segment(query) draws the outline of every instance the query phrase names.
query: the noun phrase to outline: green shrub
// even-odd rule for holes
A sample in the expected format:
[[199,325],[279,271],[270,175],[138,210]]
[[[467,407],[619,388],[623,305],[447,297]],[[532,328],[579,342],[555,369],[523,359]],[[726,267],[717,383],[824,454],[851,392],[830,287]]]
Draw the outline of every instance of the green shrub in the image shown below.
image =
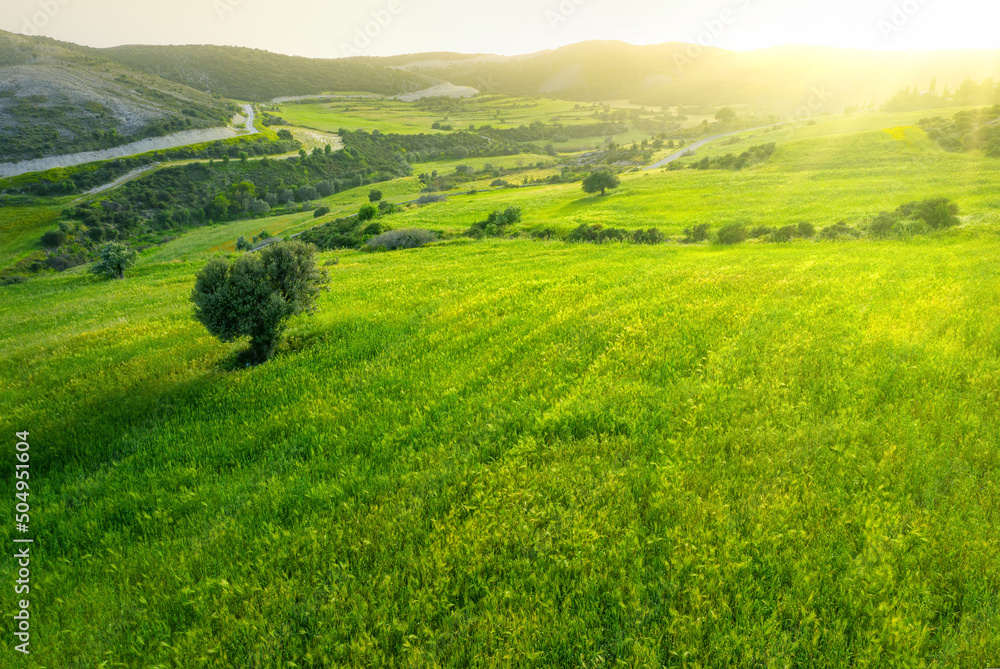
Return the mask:
[[432,232],[420,229],[412,230],[395,230],[383,233],[365,243],[365,250],[370,252],[379,251],[392,251],[406,249],[418,248],[435,240],[437,236]]
[[771,239],[776,242],[788,242],[798,236],[798,228],[795,226],[784,226],[771,234]]
[[466,233],[468,236],[476,238],[489,237],[497,237],[505,235],[511,226],[521,222],[522,218],[522,213],[520,208],[510,207],[505,210],[496,210],[489,215],[486,221],[481,221],[474,224]]
[[819,233],[821,238],[827,240],[835,240],[845,238],[855,238],[860,237],[862,233],[858,230],[846,224],[847,223],[842,221],[825,228]]
[[91,272],[100,277],[110,279],[123,279],[126,270],[135,265],[137,258],[136,252],[120,242],[109,242],[102,247],[99,252],[99,261],[91,268]]
[[325,206],[321,206],[314,211],[314,218],[319,218],[326,215],[330,213],[331,210],[330,207]]
[[922,220],[934,229],[948,228],[959,225],[961,221],[958,217],[959,209],[958,205],[945,198],[938,198],[915,202],[911,202],[903,205],[896,211],[900,219],[907,219]]
[[903,220],[896,223],[891,230],[892,235],[898,237],[909,237],[928,234],[932,231],[931,226],[923,220],[917,219],[911,220]]
[[191,299],[195,306],[195,317],[214,336],[226,343],[245,337],[250,339],[248,354],[252,362],[261,363],[271,357],[289,318],[303,312],[310,313],[314,310],[315,297],[328,280],[326,273],[315,265],[315,247],[298,242],[284,242],[267,247],[259,253],[242,255],[231,264],[223,259],[213,259],[198,273]]
[[566,238],[566,241],[572,243],[603,243],[617,241],[630,241],[635,242],[637,233],[645,240],[647,232],[643,231],[638,231],[634,233],[630,233],[625,230],[613,228],[605,228],[599,224],[591,226],[584,224],[573,230]]
[[884,211],[879,213],[869,225],[869,232],[876,237],[885,237],[889,236],[893,229],[899,221],[899,216]]
[[417,200],[417,204],[422,205],[441,202],[446,201],[448,197],[441,195],[424,195]]
[[54,249],[59,247],[66,243],[67,237],[63,231],[59,230],[54,230],[45,233],[41,238],[41,242],[43,246],[50,249]]
[[635,231],[632,235],[632,243],[653,245],[663,243],[665,235],[655,228],[651,228],[651,229],[644,231],[640,229]]
[[600,226],[590,226],[582,224],[570,232],[566,239],[567,242],[575,243],[586,242],[593,242],[598,241]]
[[584,179],[582,186],[584,191],[589,194],[600,193],[601,196],[606,195],[606,191],[610,189],[617,189],[620,185],[620,179],[608,170],[602,170],[592,173]]
[[744,225],[739,223],[731,223],[720,228],[716,235],[716,239],[719,244],[726,245],[734,245],[744,242],[747,238],[748,234]]
[[689,228],[685,229],[683,243],[689,244],[702,242],[708,240],[710,232],[710,226],[707,224],[699,224]]
[[876,237],[886,237],[898,234],[909,236],[926,233],[933,229],[942,229],[952,227],[960,224],[958,205],[945,198],[938,198],[921,201],[915,201],[903,205],[893,212],[880,212],[868,225],[869,233]]
[[248,207],[248,212],[257,216],[263,216],[270,213],[271,206],[266,200],[255,199]]
[[368,204],[361,207],[358,214],[358,221],[364,222],[372,220],[376,218],[379,212],[377,207],[371,204]]

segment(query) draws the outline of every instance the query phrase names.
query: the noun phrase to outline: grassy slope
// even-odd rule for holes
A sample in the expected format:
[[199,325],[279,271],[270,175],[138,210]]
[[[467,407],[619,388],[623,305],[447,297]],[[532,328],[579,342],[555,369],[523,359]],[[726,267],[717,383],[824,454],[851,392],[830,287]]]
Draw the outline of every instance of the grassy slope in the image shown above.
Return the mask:
[[[581,246],[527,242],[450,243],[392,255],[342,253],[317,317],[296,320],[276,360],[258,369],[231,370],[237,345],[219,345],[192,320],[187,300],[197,268],[238,234],[309,224],[310,213],[198,230],[148,254],[127,282],[98,283],[80,269],[6,288],[0,310],[0,406],[13,429],[32,431],[37,571],[35,575],[39,666],[84,667],[109,659],[127,666],[298,666],[440,664],[695,666],[775,662],[775,666],[987,666],[1000,655],[998,512],[1000,340],[1000,236],[986,224],[906,242],[804,243],[716,248]],[[925,194],[955,196],[975,223],[995,223],[995,179],[983,158],[939,153],[917,134],[876,132],[789,142],[769,165],[745,173],[685,172],[628,177],[621,192],[604,200],[582,199],[577,185],[470,196],[396,216],[392,223],[459,228],[500,204],[523,202],[529,224],[544,217],[566,228],[583,219],[621,225],[647,214],[664,228],[680,224],[683,203],[700,219],[798,217],[800,209],[819,224]],[[404,198],[417,183],[413,178],[379,186],[391,198]],[[359,191],[330,200],[347,210],[361,204]],[[714,194],[720,183],[738,188],[736,197]]]
[[[401,227],[440,227],[442,220],[459,230],[504,204],[524,207],[526,224],[566,231],[582,223],[628,228],[657,227],[673,235],[696,223],[708,223],[715,227],[737,220],[753,225],[781,226],[805,220],[821,226],[843,221],[862,223],[881,210],[892,209],[910,200],[939,196],[949,197],[960,203],[972,222],[1000,222],[997,162],[979,155],[946,153],[933,144],[920,129],[910,126],[897,130],[896,122],[909,120],[888,115],[880,120],[882,128],[851,133],[843,120],[829,121],[824,135],[822,127],[807,126],[753,138],[744,146],[714,147],[715,154],[734,152],[765,141],[779,141],[779,152],[766,164],[740,172],[695,170],[643,172],[624,176],[622,188],[605,198],[585,195],[576,184],[487,193],[409,212],[392,223]],[[712,155],[707,148],[697,155]]]
[[[58,219],[60,208],[56,206],[44,207],[0,207],[0,268],[5,268],[33,253],[41,250],[40,238],[46,231],[57,228],[56,223]],[[69,198],[62,198],[58,201],[66,202]]]
[[[996,162],[977,155],[947,154],[931,142],[914,124],[934,111],[899,114],[869,114],[823,119],[814,126],[798,124],[765,133],[752,133],[735,145],[712,144],[698,151],[698,157],[740,152],[759,143],[776,141],[781,149],[769,164],[738,173],[722,171],[651,172],[624,176],[623,188],[606,199],[583,195],[578,184],[519,189],[452,197],[448,204],[433,205],[392,218],[393,227],[421,227],[459,232],[501,206],[521,206],[525,211],[525,226],[567,231],[583,223],[628,228],[657,227],[672,235],[693,224],[706,222],[716,227],[737,220],[754,225],[780,226],[806,220],[822,226],[844,220],[858,224],[881,210],[892,209],[909,200],[946,195],[961,203],[970,222],[988,223],[1000,221]],[[247,232],[296,233],[315,224],[310,214],[231,224],[227,229],[195,232],[231,245],[239,235]],[[415,164],[415,172],[452,172],[459,163],[481,169],[485,163],[508,167],[552,160],[542,155],[513,156]],[[36,224],[24,230],[15,246],[3,245],[15,258],[37,249],[37,239],[55,224],[52,217],[17,218],[20,225]],[[352,213],[366,201],[370,186],[322,200],[337,215]],[[414,178],[377,186],[394,202],[418,198],[421,186]],[[473,182],[464,188],[488,188],[492,177]],[[907,128],[903,136],[883,129]],[[512,183],[522,183],[523,174],[509,178]],[[546,177],[552,170],[530,173]]]
[[348,100],[305,104],[289,103],[281,105],[279,114],[293,124],[334,132],[340,128],[373,130],[378,129],[385,133],[414,134],[439,132],[432,129],[434,122],[450,123],[457,130],[465,130],[472,124],[478,126],[489,125],[500,129],[514,128],[538,121],[547,124],[559,122],[564,125],[599,123],[591,106],[551,99],[501,98],[477,98],[464,102],[464,110],[447,114],[437,111],[425,110],[414,104],[390,100]]
[[921,658],[972,667],[997,657],[998,525],[997,385],[1000,381],[999,239],[986,230],[903,243],[803,244],[725,250],[578,246],[524,242],[445,245],[405,254],[343,256],[317,318],[297,320],[278,358],[260,369],[227,371],[235,347],[216,344],[192,321],[185,301],[200,261],[146,264],[124,283],[96,283],[76,272],[8,289],[0,333],[4,370],[3,404],[12,429],[32,430],[36,467],[39,633],[39,664],[88,667],[109,656],[126,666],[245,666],[311,657],[361,665],[425,662],[560,665],[609,661],[682,665],[686,653],[709,664],[766,657],[806,666],[901,665]]
[[[756,133],[734,145],[708,145],[698,152],[698,157],[740,152],[756,144],[775,140],[780,151],[766,164],[740,172],[683,170],[678,172],[656,171],[623,175],[623,187],[606,198],[585,195],[578,184],[533,187],[449,196],[449,202],[414,209],[387,219],[388,225],[460,232],[496,209],[514,205],[524,208],[525,227],[568,231],[583,223],[630,229],[656,227],[671,235],[680,235],[685,227],[704,222],[716,228],[732,221],[777,227],[806,220],[822,227],[842,220],[861,226],[881,210],[891,210],[910,200],[941,196],[951,197],[962,206],[966,222],[980,224],[1000,223],[997,162],[977,154],[950,154],[940,149],[913,124],[927,112],[913,114],[873,115],[825,119],[814,126],[800,124],[767,133]],[[232,233],[205,233],[232,243],[239,234],[266,228],[271,233],[294,234],[317,223],[308,214],[237,225]],[[415,172],[452,172],[459,163],[481,169],[485,163],[508,167],[552,160],[546,156],[533,155],[432,162],[414,165]],[[352,213],[367,200],[368,187],[341,193],[322,202],[333,208],[332,217]],[[389,200],[399,202],[419,197],[420,183],[410,178],[379,185]],[[485,177],[462,188],[488,188],[493,177]],[[520,185],[524,174],[504,178]],[[543,177],[555,170],[530,171]]]

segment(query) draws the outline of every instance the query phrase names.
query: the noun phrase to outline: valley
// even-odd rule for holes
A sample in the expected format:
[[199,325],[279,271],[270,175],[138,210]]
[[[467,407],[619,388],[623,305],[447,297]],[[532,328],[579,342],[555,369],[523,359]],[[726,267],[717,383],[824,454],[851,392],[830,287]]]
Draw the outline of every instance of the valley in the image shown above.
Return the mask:
[[[182,148],[163,135],[103,149],[98,163],[50,162],[0,180],[0,405],[10,429],[31,431],[34,510],[33,632],[40,640],[28,667],[624,666],[645,667],[984,667],[1000,658],[1000,450],[1000,156],[1000,88],[954,94],[932,109],[885,110],[897,79],[886,76],[882,104],[844,104],[860,87],[807,114],[764,65],[749,79],[758,103],[699,93],[722,64],[771,62],[775,52],[705,56],[705,79],[638,94],[635,62],[619,79],[597,75],[601,53],[577,46],[519,58],[427,54],[324,62],[216,47],[78,48],[207,96],[218,110],[243,109],[240,136],[196,135]],[[246,336],[222,341],[193,316],[192,294],[213,262],[252,264],[282,240],[304,240],[329,281],[312,312],[291,315],[270,360],[248,362]],[[114,243],[137,253],[122,279],[101,280],[90,270]],[[586,76],[575,91],[538,92],[574,54]],[[476,96],[399,99],[444,78]],[[919,72],[925,56],[891,54],[876,69],[908,62]],[[611,47],[613,53],[674,53],[666,47]],[[10,523],[0,527],[0,541],[17,537]]]

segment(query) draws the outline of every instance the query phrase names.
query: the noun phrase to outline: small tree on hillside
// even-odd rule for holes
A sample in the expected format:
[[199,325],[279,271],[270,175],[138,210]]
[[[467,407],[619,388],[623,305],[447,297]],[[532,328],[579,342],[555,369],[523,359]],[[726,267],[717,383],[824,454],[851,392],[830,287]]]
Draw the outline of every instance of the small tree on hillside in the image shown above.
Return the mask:
[[108,279],[123,279],[125,271],[136,263],[137,256],[136,252],[120,242],[109,242],[102,247],[99,252],[99,260],[90,271],[96,275]]
[[380,202],[383,198],[383,193],[379,190],[372,190],[369,195],[369,201],[372,203]]
[[728,107],[724,107],[719,110],[716,114],[716,119],[721,122],[730,122],[736,120],[737,116],[735,112],[732,108]]
[[583,180],[583,191],[589,194],[600,193],[603,197],[608,189],[617,189],[620,185],[620,181],[618,177],[606,169],[592,173]]
[[741,243],[746,240],[748,234],[744,226],[739,223],[731,223],[724,226],[718,230],[716,237],[718,243],[724,245],[733,245]]
[[315,264],[315,247],[299,242],[284,242],[267,247],[259,253],[243,255],[231,264],[223,259],[212,260],[199,272],[191,298],[195,305],[195,317],[213,335],[225,343],[248,336],[250,344],[247,354],[254,363],[262,363],[271,357],[289,318],[304,312],[311,313],[315,310],[315,297],[328,280],[327,274]]

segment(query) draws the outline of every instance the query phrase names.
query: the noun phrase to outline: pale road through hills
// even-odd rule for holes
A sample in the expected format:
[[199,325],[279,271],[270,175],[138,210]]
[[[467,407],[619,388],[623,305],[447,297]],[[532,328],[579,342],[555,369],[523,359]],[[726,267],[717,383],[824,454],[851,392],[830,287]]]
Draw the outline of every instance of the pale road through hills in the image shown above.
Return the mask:
[[234,138],[243,134],[254,134],[258,132],[254,125],[255,115],[253,108],[249,104],[242,107],[247,116],[245,133],[228,127],[184,131],[160,137],[148,138],[124,145],[102,150],[77,153],[18,162],[0,164],[0,178],[6,178],[28,173],[75,166],[93,162],[122,158],[149,152],[177,148],[193,144]]
[[650,170],[663,167],[679,159],[687,156],[692,152],[701,147],[716,140],[727,137],[744,133],[776,127],[795,122],[796,121],[785,121],[785,122],[752,128],[745,129],[716,135],[703,139],[691,144],[677,152],[658,162],[643,169]]

